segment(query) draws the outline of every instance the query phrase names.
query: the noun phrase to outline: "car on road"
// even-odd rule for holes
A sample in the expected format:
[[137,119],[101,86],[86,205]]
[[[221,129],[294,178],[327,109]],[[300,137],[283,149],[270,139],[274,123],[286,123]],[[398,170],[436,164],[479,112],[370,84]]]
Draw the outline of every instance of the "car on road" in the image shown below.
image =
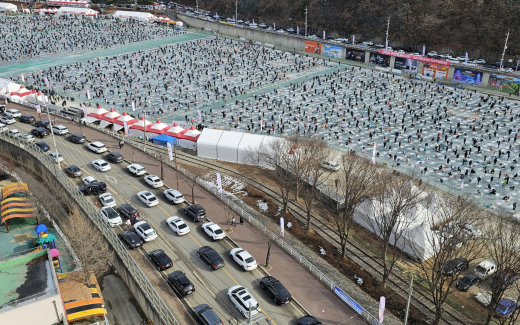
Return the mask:
[[82,143],[86,142],[86,137],[83,135],[82,134],[74,133],[75,134],[71,134],[66,138],[70,141],[77,144],[82,144]]
[[194,308],[194,312],[200,322],[204,325],[223,325],[223,323],[217,315],[209,305],[205,304],[202,304]]
[[52,152],[47,155],[55,162],[58,163],[58,162],[62,162],[64,159],[64,158],[60,153],[54,152]]
[[6,110],[4,114],[7,116],[10,116],[14,118],[20,117],[22,115],[20,111],[16,109],[10,109]]
[[94,182],[98,182],[97,181],[93,176],[87,176],[83,178],[82,181],[84,185],[87,185]]
[[34,144],[39,147],[43,152],[46,152],[51,149],[50,148],[44,141],[41,141]]
[[35,140],[34,136],[28,133],[25,133],[20,136],[26,141],[29,142],[34,142]]
[[85,195],[97,195],[106,191],[106,184],[103,182],[92,182],[87,185],[83,186],[82,186],[78,189]]
[[148,253],[148,258],[154,265],[158,271],[163,271],[173,266],[173,262],[162,249],[157,249]]
[[83,172],[78,166],[74,165],[70,165],[66,167],[65,168],[64,170],[69,176],[74,177],[78,177],[83,175]]
[[275,303],[279,305],[283,305],[289,303],[292,299],[291,295],[286,288],[282,285],[280,281],[275,278],[271,276],[267,276],[261,279],[260,284],[261,288],[267,292],[273,299]]
[[107,150],[106,146],[102,143],[98,141],[96,141],[88,144],[88,149],[96,153],[102,153],[107,151]]
[[146,206],[151,207],[155,206],[159,204],[159,200],[157,198],[154,194],[150,192],[145,190],[145,191],[138,192],[137,195],[138,199],[146,205]]
[[479,64],[484,64],[487,62],[483,59],[477,59],[472,61],[474,62],[472,63]]
[[340,169],[340,165],[339,164],[332,161],[322,161],[320,164],[322,168],[324,168],[332,171],[336,171]]
[[251,315],[254,316],[262,312],[261,311],[259,304],[253,296],[249,292],[246,288],[240,285],[236,285],[228,289],[227,295],[230,300],[238,310],[245,318],[249,317],[249,313],[251,312]]
[[498,304],[494,307],[495,313],[498,317],[502,318],[506,318],[517,309],[519,305],[516,300],[516,299],[509,297],[499,300]]
[[127,165],[127,170],[132,174],[135,176],[140,176],[146,174],[146,171],[144,167],[138,164],[132,164],[128,166]]
[[0,133],[5,132],[9,131],[8,130],[7,126],[5,125],[7,124],[4,124],[0,123]]
[[197,251],[197,255],[207,264],[210,270],[216,270],[225,266],[225,262],[219,254],[212,247],[208,246],[203,246]]
[[466,274],[457,282],[456,286],[459,290],[464,291],[468,291],[468,289],[472,286],[476,285],[479,281],[479,279],[476,275],[472,274]]
[[193,284],[186,276],[182,271],[178,270],[173,272],[168,275],[168,283],[173,290],[182,298],[189,296],[195,292],[195,288]]
[[206,234],[214,240],[214,241],[222,239],[226,237],[226,235],[224,231],[216,224],[212,222],[209,222],[202,225],[202,228]]
[[35,120],[34,116],[27,114],[25,115],[23,115],[18,118],[18,121],[22,123],[30,124],[35,123],[36,120]]
[[132,206],[129,204],[125,203],[118,206],[117,210],[120,214],[122,216],[126,219],[133,220],[137,220],[139,217],[139,213],[137,209],[136,209]]
[[477,64],[470,62],[462,62],[461,64],[466,66],[470,66],[473,67],[477,66]]
[[36,127],[42,127],[48,129],[50,129],[50,124],[49,120],[39,120],[41,121],[36,121],[35,124]]
[[42,127],[38,127],[31,130],[31,134],[36,137],[43,138],[50,135],[50,132],[46,129]]
[[153,188],[158,188],[163,186],[164,184],[163,182],[158,176],[154,175],[148,175],[144,177],[144,181]]
[[4,117],[0,118],[0,123],[6,124],[8,125],[13,124],[17,121],[11,116],[2,116]]
[[258,265],[256,261],[252,256],[252,255],[245,250],[239,247],[235,248],[233,248],[230,252],[230,257],[245,271],[251,271],[257,268]]
[[13,137],[17,137],[21,135],[20,131],[16,129],[10,129],[7,133],[8,136]]
[[196,204],[195,205],[191,205],[184,208],[184,213],[187,217],[191,218],[194,222],[198,222],[204,220],[206,217],[206,213],[205,209],[200,205]]
[[175,204],[179,204],[185,202],[185,198],[184,197],[179,191],[172,189],[168,189],[163,192],[163,195],[170,203]]
[[130,230],[124,230],[119,233],[118,236],[127,246],[127,247],[131,249],[135,249],[142,246],[143,242],[141,238],[134,232]]
[[310,315],[299,318],[297,325],[321,325],[323,324],[314,317]]
[[115,200],[110,193],[104,193],[100,195],[99,195],[98,199],[104,207],[114,207],[117,205]]
[[103,218],[107,223],[109,227],[116,227],[122,225],[122,220],[118,213],[111,207],[104,207],[101,209],[101,213],[103,217]]
[[134,229],[135,229],[138,236],[146,242],[148,242],[156,239],[158,235],[157,234],[155,230],[145,221],[139,221],[134,224]]
[[427,53],[427,56],[431,57],[434,56],[438,56],[438,53],[435,51],[431,51]]
[[52,127],[52,132],[57,135],[64,135],[68,133],[70,133],[69,132],[68,128],[62,125],[56,125]]
[[364,44],[368,46],[372,46],[375,44],[371,41],[365,41],[361,43]]
[[190,228],[188,226],[180,217],[176,216],[172,216],[166,219],[166,221],[167,225],[179,236],[180,236],[184,235],[190,232]]
[[443,274],[447,276],[450,276],[455,275],[468,269],[469,267],[469,261],[463,258],[456,258],[454,259],[449,261],[444,265],[443,270]]
[[102,172],[107,172],[105,171],[111,170],[111,167],[105,160],[99,159],[92,162],[92,166],[96,169]]
[[114,163],[118,163],[123,161],[124,159],[123,155],[118,152],[110,152],[104,157],[108,160]]

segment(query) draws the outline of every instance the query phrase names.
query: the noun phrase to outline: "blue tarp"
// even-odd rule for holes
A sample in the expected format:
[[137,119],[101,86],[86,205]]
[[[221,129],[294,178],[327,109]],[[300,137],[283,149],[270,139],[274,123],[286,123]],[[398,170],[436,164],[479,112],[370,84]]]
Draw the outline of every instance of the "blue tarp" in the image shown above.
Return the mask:
[[163,146],[167,146],[168,141],[172,146],[176,145],[177,141],[177,138],[163,134],[164,135],[160,135],[152,139],[152,143],[155,144]]

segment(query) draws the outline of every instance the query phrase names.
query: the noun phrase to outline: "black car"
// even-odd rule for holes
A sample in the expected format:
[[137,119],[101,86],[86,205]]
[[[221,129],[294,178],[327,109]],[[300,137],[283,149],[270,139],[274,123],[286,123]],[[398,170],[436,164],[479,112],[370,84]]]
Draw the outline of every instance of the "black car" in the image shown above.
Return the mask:
[[212,248],[208,246],[203,246],[197,251],[197,255],[204,260],[205,263],[208,264],[210,270],[216,270],[225,266],[225,262],[219,254]]
[[50,129],[50,122],[47,120],[39,120],[41,121],[36,121],[35,126],[38,127],[42,127],[48,129]]
[[201,221],[206,218],[206,212],[204,208],[200,205],[196,204],[198,205],[191,205],[184,208],[184,214],[189,217],[195,222],[197,222]]
[[176,292],[182,297],[187,297],[195,292],[195,288],[193,284],[186,276],[182,271],[178,270],[168,275],[168,283],[172,288]]
[[167,269],[173,266],[173,262],[165,253],[162,249],[157,249],[147,254],[149,259],[155,266],[158,271],[162,271]]
[[462,291],[467,291],[471,286],[476,285],[479,281],[479,277],[473,274],[467,274],[458,281],[456,285],[457,288]]
[[72,165],[65,167],[65,169],[64,169],[67,174],[72,177],[78,177],[83,175],[83,172],[78,166]]
[[121,231],[118,235],[121,240],[126,244],[128,248],[133,249],[135,249],[142,246],[143,242],[141,238],[134,232],[129,230],[123,230],[125,231]]
[[18,118],[19,122],[20,122],[24,123],[29,124],[35,123],[35,119],[34,116],[27,114],[28,115],[23,115]]
[[518,279],[518,274],[514,271],[508,268],[507,269],[498,271],[498,272],[493,275],[491,279],[491,287],[493,288],[497,285],[502,285],[503,290],[513,283]]
[[31,134],[36,137],[42,138],[50,135],[50,132],[46,129],[42,127],[38,127],[36,128],[31,130]]
[[121,216],[128,220],[129,218],[134,224],[139,217],[139,215],[138,210],[133,207],[129,204],[121,204],[117,209]]
[[451,276],[466,270],[469,268],[469,264],[467,260],[463,258],[458,258],[451,260],[446,263],[443,269],[443,274],[447,276]]
[[51,149],[50,148],[44,141],[41,141],[34,144],[37,145],[42,151],[46,152]]
[[81,144],[85,142],[86,141],[86,137],[85,136],[81,134],[76,133],[74,134],[70,134],[67,138],[68,140],[77,144]]
[[297,324],[300,325],[322,325],[322,323],[312,316],[308,315],[309,316],[305,316],[299,319]]
[[116,152],[110,152],[104,157],[108,160],[114,163],[118,163],[124,160],[124,158],[120,153]]
[[265,290],[273,299],[276,304],[281,305],[287,304],[291,301],[292,297],[286,288],[282,285],[280,281],[275,278],[271,276],[267,276],[261,279],[260,284],[261,288]]
[[205,304],[202,304],[194,308],[194,312],[201,323],[205,325],[222,325],[223,323],[217,315],[209,305]]
[[85,195],[95,195],[106,192],[106,184],[103,182],[92,182],[85,186],[82,186],[78,189]]

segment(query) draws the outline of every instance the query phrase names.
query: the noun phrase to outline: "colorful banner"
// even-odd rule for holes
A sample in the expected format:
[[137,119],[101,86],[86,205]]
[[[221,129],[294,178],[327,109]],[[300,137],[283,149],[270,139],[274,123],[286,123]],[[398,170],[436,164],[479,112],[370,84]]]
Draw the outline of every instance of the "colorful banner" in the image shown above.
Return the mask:
[[346,58],[347,60],[351,60],[359,62],[365,62],[365,58],[366,52],[364,51],[351,49],[347,48],[346,53]]
[[390,67],[390,56],[386,55],[379,54],[375,53],[370,53],[369,64],[370,65],[374,65],[382,67]]
[[481,85],[483,74],[483,72],[476,71],[458,68],[455,68],[453,79],[454,82],[458,82],[470,85],[477,85],[477,86]]
[[448,61],[440,60],[421,56],[408,54],[404,53],[400,53],[393,51],[383,50],[379,50],[380,55],[381,54],[398,57],[399,58],[411,59],[413,60],[431,63],[444,65],[449,66],[451,63]]
[[424,63],[422,73],[424,77],[431,79],[435,78],[438,79],[446,79],[449,72],[449,67],[447,66],[429,63]]
[[396,69],[413,73],[417,73],[418,60],[414,60],[405,58],[396,58],[395,60],[394,69]]
[[324,55],[328,57],[332,57],[334,58],[341,59],[342,57],[342,53],[343,49],[342,47],[326,44],[324,46]]
[[314,42],[312,41],[307,41],[306,39],[305,44],[305,51],[308,52],[317,54],[321,54],[321,43]]
[[489,78],[488,84],[487,88],[490,89],[518,95],[520,91],[520,78],[515,78],[508,76],[493,74],[491,74]]

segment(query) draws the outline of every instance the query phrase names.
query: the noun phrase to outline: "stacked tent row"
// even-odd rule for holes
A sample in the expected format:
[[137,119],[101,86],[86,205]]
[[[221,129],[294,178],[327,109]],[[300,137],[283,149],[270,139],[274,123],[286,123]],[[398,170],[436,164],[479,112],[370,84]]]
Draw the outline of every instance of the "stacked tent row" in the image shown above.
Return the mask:
[[0,79],[0,95],[3,95],[12,100],[16,102],[28,102],[34,104],[43,104],[47,102],[47,96],[43,95],[41,92],[31,91],[27,89],[22,85],[15,83],[8,79]]
[[29,191],[27,184],[23,183],[13,183],[2,188],[2,199],[0,203],[1,214],[0,223],[6,223],[6,227],[9,232],[10,222],[7,222],[12,218],[22,218],[37,217],[38,214],[34,200],[28,197]]

